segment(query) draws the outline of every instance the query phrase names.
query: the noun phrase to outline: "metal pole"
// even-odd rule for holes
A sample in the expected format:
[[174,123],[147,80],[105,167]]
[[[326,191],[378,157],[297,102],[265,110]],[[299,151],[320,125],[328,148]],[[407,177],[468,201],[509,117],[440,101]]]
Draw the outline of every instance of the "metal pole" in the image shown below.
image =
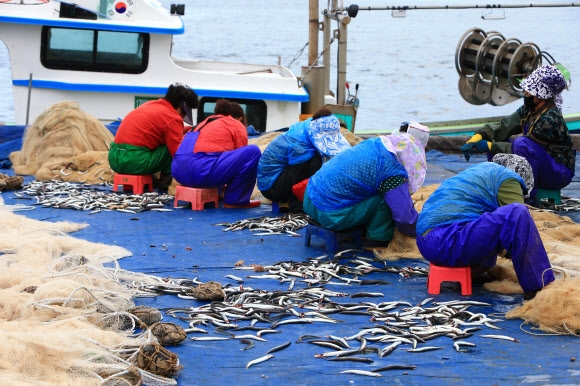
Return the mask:
[[309,0],[309,39],[308,62],[308,66],[316,65],[318,54],[318,44],[319,22],[318,14],[319,10],[319,4],[318,0]]
[[346,80],[347,51],[347,26],[350,21],[350,17],[345,15],[338,15],[339,25],[339,33],[337,75],[337,104],[340,105],[344,104],[346,100],[346,94],[345,90]]
[[32,83],[33,75],[31,72],[29,76],[28,89],[28,95],[27,104],[26,119],[25,124],[27,127],[29,123],[29,119],[30,103],[31,97]]
[[[325,51],[323,55],[323,64],[324,68],[323,85],[325,94],[330,91],[330,80],[331,58],[331,50],[329,46],[331,38],[331,22],[332,20],[325,12],[323,18],[323,47],[329,47]],[[332,5],[336,7],[335,0],[334,0]]]

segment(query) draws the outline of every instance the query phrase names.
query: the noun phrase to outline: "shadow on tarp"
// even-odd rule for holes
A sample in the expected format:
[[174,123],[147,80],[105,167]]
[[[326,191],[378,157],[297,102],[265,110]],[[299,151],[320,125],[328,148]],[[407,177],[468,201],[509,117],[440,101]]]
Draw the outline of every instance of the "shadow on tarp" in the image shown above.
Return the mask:
[[[323,338],[327,335],[346,337],[379,323],[366,315],[331,314],[341,323],[319,323],[280,326],[275,329],[281,332],[263,335],[267,342],[256,341],[254,348],[243,350],[245,346],[236,339],[222,341],[196,341],[188,339],[178,346],[167,348],[177,354],[183,369],[176,379],[180,385],[208,384],[273,385],[407,384],[412,385],[471,384],[480,385],[533,383],[576,384],[580,376],[580,363],[571,361],[580,351],[580,340],[576,337],[528,335],[520,329],[521,320],[508,320],[495,323],[501,330],[485,327],[466,340],[477,345],[459,353],[453,348],[453,340],[447,337],[437,338],[420,345],[444,347],[439,350],[422,353],[408,353],[409,345],[401,345],[391,354],[380,359],[376,353],[367,353],[360,356],[372,359],[374,363],[334,362],[314,356],[330,350],[307,343],[295,343],[301,335],[312,334]],[[326,254],[324,240],[312,236],[311,247],[304,246],[304,228],[299,231],[300,237],[290,237],[285,235],[255,236],[250,231],[224,232],[224,227],[212,224],[271,215],[271,206],[263,205],[259,208],[244,210],[218,208],[201,211],[179,208],[171,212],[141,212],[136,214],[117,212],[103,212],[91,215],[84,211],[38,207],[34,210],[17,213],[36,220],[85,222],[91,225],[70,235],[90,241],[121,246],[131,251],[132,255],[119,261],[122,268],[166,278],[196,278],[203,282],[214,280],[226,285],[237,286],[237,282],[224,277],[229,274],[242,277],[245,288],[285,291],[289,285],[275,280],[245,278],[255,272],[234,270],[234,264],[242,259],[247,267],[252,264],[269,265],[284,261],[301,261]],[[381,292],[383,297],[363,298],[337,297],[331,299],[340,303],[403,301],[415,305],[432,296],[436,302],[463,299],[487,302],[492,306],[471,306],[470,312],[482,312],[495,319],[522,302],[522,295],[505,295],[486,292],[480,285],[473,285],[473,295],[464,298],[453,284],[445,284],[440,295],[427,295],[426,277],[404,278],[395,273],[374,272],[363,278],[386,280],[388,285],[372,285],[332,286],[327,288],[350,295],[359,292]],[[476,156],[468,163],[456,156],[430,151],[428,155],[429,168],[426,183],[437,183],[480,160]],[[135,303],[162,309],[197,307],[207,303],[163,294],[154,298],[136,298]],[[394,370],[383,372],[381,379],[340,373],[348,369],[371,370],[393,364],[415,365],[415,370]],[[266,354],[269,349],[289,341],[291,346],[274,354],[274,358],[246,369],[247,363]],[[428,266],[425,260],[406,259],[387,264],[397,266]],[[15,199],[13,192],[1,193],[6,205],[34,203]],[[518,339],[520,343],[483,338],[483,334],[507,335]],[[190,333],[187,338],[198,336],[221,336],[210,326],[202,326],[208,334]],[[164,314],[163,321],[176,323],[187,329],[188,323]],[[294,289],[305,288],[307,284],[297,280]],[[350,340],[351,347],[359,347],[360,341]],[[240,325],[248,325],[249,321],[231,321]],[[361,256],[371,257],[370,252],[364,251]],[[241,335],[256,333],[251,331],[241,331]],[[369,340],[368,345],[379,346]]]

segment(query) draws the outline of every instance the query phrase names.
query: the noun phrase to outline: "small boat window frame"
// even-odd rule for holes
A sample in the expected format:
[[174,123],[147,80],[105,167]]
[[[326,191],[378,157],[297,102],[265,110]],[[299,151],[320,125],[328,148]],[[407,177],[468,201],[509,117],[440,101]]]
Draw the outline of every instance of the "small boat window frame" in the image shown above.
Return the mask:
[[[113,73],[141,74],[147,69],[148,64],[150,41],[150,35],[146,33],[122,32],[91,29],[81,29],[58,27],[43,26],[41,34],[41,63],[45,68],[58,70],[81,71]],[[59,47],[71,47],[71,41],[79,40],[65,37],[74,35],[78,36],[85,35],[89,45],[92,39],[92,47],[86,50],[78,49],[64,49]],[[106,41],[115,41],[114,50],[109,51],[103,50],[103,44],[107,49]],[[128,43],[125,51],[123,45],[124,40]]]
[[201,122],[208,117],[214,114],[214,110],[217,100],[222,99],[226,99],[231,102],[238,102],[243,109],[246,115],[247,125],[252,125],[257,132],[266,132],[267,114],[267,106],[265,101],[261,100],[230,98],[206,97],[200,97],[199,104],[197,111],[197,123]]

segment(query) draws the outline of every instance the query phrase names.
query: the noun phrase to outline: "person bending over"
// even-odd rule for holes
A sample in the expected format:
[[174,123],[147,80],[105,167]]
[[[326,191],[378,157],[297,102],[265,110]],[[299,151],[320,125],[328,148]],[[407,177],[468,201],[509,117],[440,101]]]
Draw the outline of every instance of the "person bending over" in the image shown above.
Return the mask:
[[219,99],[216,103],[213,115],[207,118],[186,134],[174,157],[171,170],[174,178],[183,186],[198,188],[224,187],[224,208],[248,208],[260,206],[260,200],[250,200],[254,188],[256,184],[257,167],[261,154],[260,148],[256,145],[248,145],[248,136],[246,128],[246,117],[240,104],[223,99]]
[[323,107],[307,120],[293,124],[287,132],[274,139],[265,149],[258,165],[258,173],[257,178],[258,188],[265,197],[273,201],[288,203],[289,211],[293,213],[303,213],[302,200],[293,193],[292,186],[310,177],[319,170],[323,163],[342,151],[351,147],[349,143],[340,132],[340,122],[332,113],[330,109]]
[[365,249],[385,248],[393,237],[396,228],[406,235],[414,237],[417,215],[411,196],[423,183],[426,171],[425,147],[427,143],[429,132],[427,127],[414,123],[407,133],[396,131],[389,135],[368,139],[349,149],[344,150],[325,163],[309,180],[304,197],[304,211],[315,221],[330,230],[339,231],[358,226],[364,226],[366,230]]
[[121,122],[109,151],[108,158],[112,170],[118,173],[140,175],[160,173],[160,189],[166,189],[172,183],[171,166],[172,159],[183,137],[184,126],[183,121],[192,125],[192,109],[198,109],[198,98],[195,92],[187,86],[177,83],[169,86],[164,98],[146,102],[130,112]]
[[519,282],[524,292],[524,299],[529,300],[546,285],[555,280],[548,257],[535,224],[524,201],[524,194],[532,190],[534,185],[534,178],[531,166],[523,157],[513,154],[498,154],[493,157],[493,162],[484,162],[471,167],[444,181],[425,202],[417,222],[417,245],[423,257],[435,265],[455,267],[478,266],[488,269],[496,264],[497,257],[504,249],[509,252]]

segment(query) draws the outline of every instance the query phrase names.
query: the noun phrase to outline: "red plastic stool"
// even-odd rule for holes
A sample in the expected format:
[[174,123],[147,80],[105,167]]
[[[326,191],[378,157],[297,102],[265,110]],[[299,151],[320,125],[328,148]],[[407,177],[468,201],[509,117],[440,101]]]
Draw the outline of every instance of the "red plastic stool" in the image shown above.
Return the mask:
[[193,210],[205,210],[205,203],[213,203],[215,208],[219,208],[219,200],[218,187],[214,188],[200,189],[187,187],[178,185],[175,190],[174,207],[177,207],[179,201],[185,201],[190,202]]
[[143,194],[145,185],[147,185],[151,193],[153,190],[153,183],[151,175],[140,175],[118,174],[114,174],[114,185],[113,189],[116,193],[118,190],[118,186],[122,185],[124,191],[128,190],[132,190],[133,194]]
[[442,282],[459,282],[461,286],[461,295],[472,295],[472,290],[471,267],[448,267],[438,266],[431,263],[430,266],[427,283],[429,294],[440,294],[440,286]]

